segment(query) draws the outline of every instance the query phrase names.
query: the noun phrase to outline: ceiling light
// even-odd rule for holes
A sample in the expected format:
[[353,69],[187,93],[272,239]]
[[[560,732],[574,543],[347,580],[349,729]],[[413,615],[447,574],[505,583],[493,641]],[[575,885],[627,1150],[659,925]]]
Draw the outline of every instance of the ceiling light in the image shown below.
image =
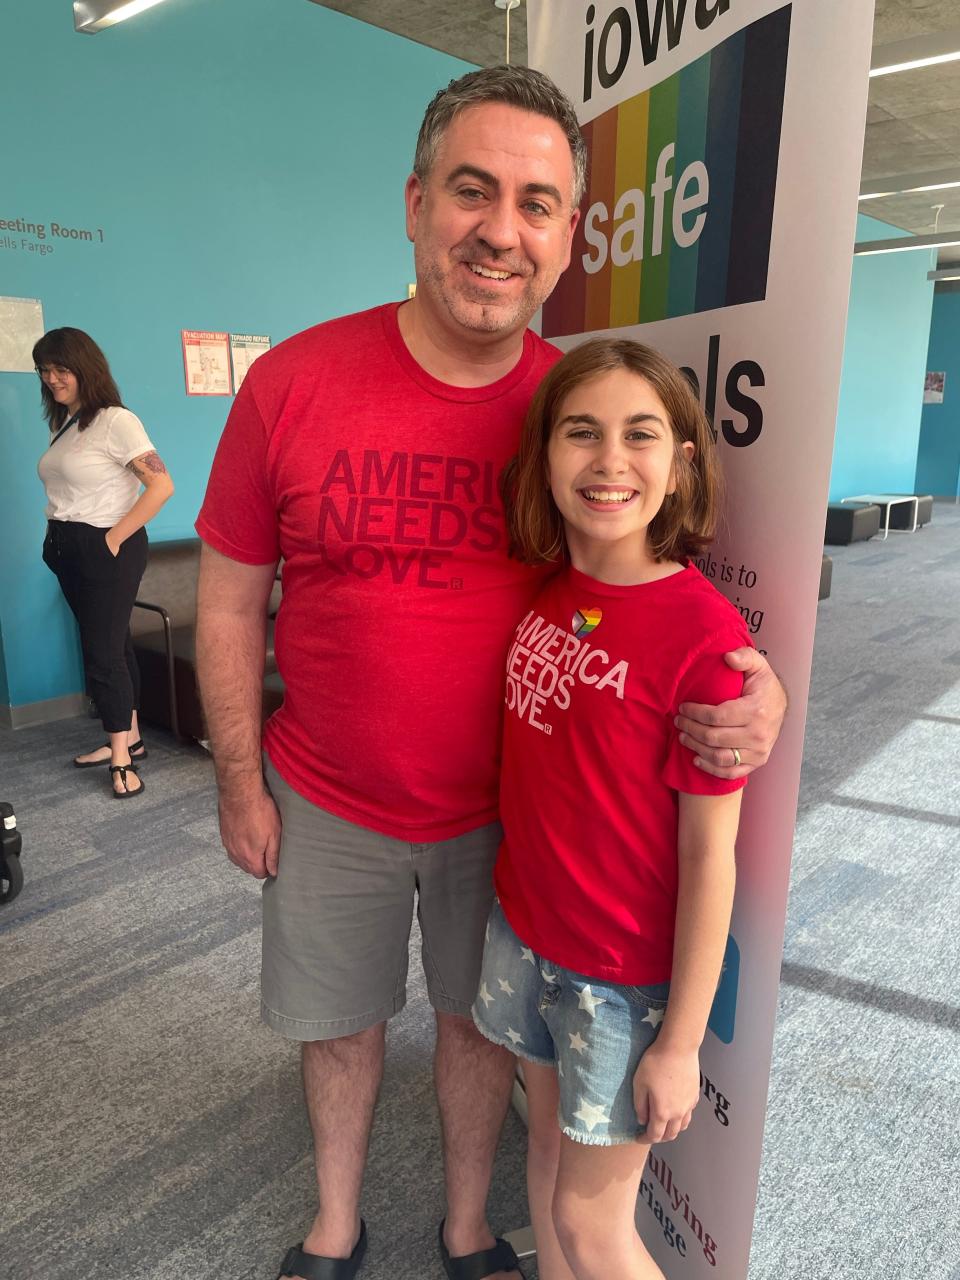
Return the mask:
[[955,281],[960,280],[960,264],[951,268],[929,271],[926,278],[931,281]]
[[894,175],[872,180],[862,184],[859,198],[860,202],[899,194],[906,194],[960,187],[960,168],[954,167],[949,169]]
[[960,232],[945,232],[945,233],[910,236],[893,239],[857,242],[854,247],[854,254],[864,256],[874,254],[901,252],[956,246],[960,245]]
[[870,77],[874,77],[941,64],[960,59],[960,31],[954,30],[899,41],[875,47],[871,61]]
[[904,194],[919,193],[956,187],[960,187],[960,180],[948,182],[912,187],[899,188],[859,195],[859,201],[869,200]]
[[161,0],[74,0],[73,8],[76,32],[93,34],[133,17],[163,1]]

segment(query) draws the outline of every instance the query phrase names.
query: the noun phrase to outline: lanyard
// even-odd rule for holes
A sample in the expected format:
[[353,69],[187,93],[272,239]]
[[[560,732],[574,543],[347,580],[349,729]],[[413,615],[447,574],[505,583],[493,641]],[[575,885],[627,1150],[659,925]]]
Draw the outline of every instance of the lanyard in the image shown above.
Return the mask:
[[50,442],[48,449],[52,447],[69,429],[73,425],[78,421],[80,414],[75,412],[67,421]]

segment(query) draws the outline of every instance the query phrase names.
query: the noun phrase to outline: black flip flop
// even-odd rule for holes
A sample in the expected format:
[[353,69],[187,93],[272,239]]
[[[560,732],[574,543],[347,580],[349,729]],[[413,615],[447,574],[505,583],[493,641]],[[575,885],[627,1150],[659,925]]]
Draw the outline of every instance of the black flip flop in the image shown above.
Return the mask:
[[333,1259],[303,1251],[302,1243],[289,1249],[283,1260],[277,1280],[281,1280],[285,1277],[298,1276],[306,1280],[352,1280],[359,1272],[367,1247],[367,1237],[365,1223],[361,1218],[360,1234],[356,1245],[350,1257],[345,1259]]
[[[115,799],[126,800],[140,796],[145,790],[145,783],[139,776],[136,765],[132,761],[124,765],[111,765],[109,769],[111,776],[111,793]],[[138,776],[140,786],[134,791],[129,790],[126,776],[128,771],[132,772]],[[112,785],[114,774],[119,774],[121,782],[124,788],[124,792],[117,792]]]
[[483,1280],[499,1271],[515,1271],[522,1276],[519,1260],[512,1246],[505,1239],[497,1238],[493,1248],[457,1257],[451,1257],[444,1241],[444,1219],[439,1226],[439,1248],[445,1273],[449,1280]]
[[[99,761],[80,761],[75,757],[72,764],[79,769],[85,769],[97,767],[102,767],[110,762],[109,756]],[[141,761],[147,757],[148,753],[141,737],[136,743],[130,745],[131,759],[133,759],[133,753],[136,752],[136,762]],[[110,748],[110,743],[103,743],[101,748],[94,749]]]

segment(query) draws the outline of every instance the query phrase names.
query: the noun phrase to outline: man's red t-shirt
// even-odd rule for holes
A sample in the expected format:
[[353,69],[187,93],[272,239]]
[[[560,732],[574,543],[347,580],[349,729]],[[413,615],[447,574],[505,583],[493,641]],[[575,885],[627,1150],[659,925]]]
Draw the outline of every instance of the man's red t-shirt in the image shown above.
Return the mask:
[[283,595],[275,633],[275,652],[286,691],[284,705],[266,725],[264,747],[281,776],[303,797],[359,825],[417,843],[449,838],[496,819],[503,658],[517,617],[527,608],[544,575],[509,559],[497,480],[516,448],[523,418],[537,384],[561,353],[527,330],[520,361],[507,376],[478,388],[451,387],[431,377],[412,359],[398,331],[397,303],[319,325],[288,340],[256,360],[242,384],[217,451],[196,531],[213,548],[236,561],[262,565],[283,558]]
[[550,580],[518,627],[508,654],[501,805],[505,836],[495,868],[496,888],[504,913],[518,937],[538,954],[559,965],[591,977],[624,984],[661,983],[670,979],[677,894],[678,793],[725,794],[744,785],[714,777],[694,767],[692,752],[681,746],[673,721],[681,701],[716,703],[741,696],[742,676],[725,665],[722,654],[751,642],[739,612],[690,565],[670,577],[637,586],[605,585],[571,568]]

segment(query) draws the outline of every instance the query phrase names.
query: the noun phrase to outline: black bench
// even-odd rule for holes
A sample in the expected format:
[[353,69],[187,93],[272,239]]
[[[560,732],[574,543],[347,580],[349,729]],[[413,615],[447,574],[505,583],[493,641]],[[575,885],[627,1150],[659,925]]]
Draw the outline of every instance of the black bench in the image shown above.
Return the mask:
[[832,558],[824,554],[822,557],[822,563],[819,587],[818,601],[829,597],[831,592],[832,578]]
[[[196,678],[196,594],[201,544],[198,537],[150,543],[147,565],[130,622],[134,648],[141,674],[141,718],[171,730],[180,737],[207,738]],[[273,618],[279,605],[279,581],[271,598],[267,634],[265,678],[276,672],[273,641]]]
[[875,504],[839,503],[831,503],[827,506],[825,535],[824,540],[827,545],[846,545],[856,541],[869,539],[879,533],[881,522],[881,509]]
[[[910,530],[912,525],[912,512],[908,504],[896,504],[891,506],[889,518],[889,528],[899,530]],[[931,521],[933,512],[933,495],[917,495],[917,511],[916,524],[918,528]],[[903,494],[894,496],[915,496]]]

